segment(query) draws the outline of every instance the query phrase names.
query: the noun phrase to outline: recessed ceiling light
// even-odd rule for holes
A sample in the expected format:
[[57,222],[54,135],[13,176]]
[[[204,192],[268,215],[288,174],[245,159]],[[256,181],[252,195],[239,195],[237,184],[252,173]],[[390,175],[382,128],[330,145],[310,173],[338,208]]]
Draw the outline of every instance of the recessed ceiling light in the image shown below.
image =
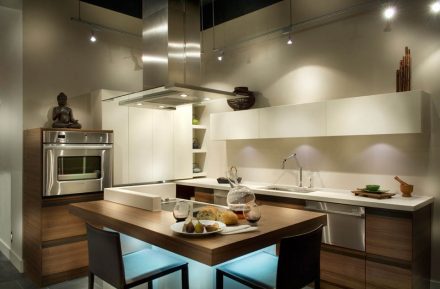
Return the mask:
[[183,98],[186,98],[188,95],[184,93],[183,92],[180,96]]
[[393,19],[396,13],[396,8],[394,6],[390,6],[386,8],[385,9],[383,13],[383,15],[386,20],[390,20]]
[[437,14],[438,13],[440,12],[440,1],[435,1],[437,2],[432,3],[430,7],[432,12]]
[[136,105],[138,106],[142,106],[142,103],[137,103]]
[[158,107],[161,109],[165,108],[165,106],[161,105]]
[[204,101],[207,101],[212,100],[210,98],[206,97],[205,96]]

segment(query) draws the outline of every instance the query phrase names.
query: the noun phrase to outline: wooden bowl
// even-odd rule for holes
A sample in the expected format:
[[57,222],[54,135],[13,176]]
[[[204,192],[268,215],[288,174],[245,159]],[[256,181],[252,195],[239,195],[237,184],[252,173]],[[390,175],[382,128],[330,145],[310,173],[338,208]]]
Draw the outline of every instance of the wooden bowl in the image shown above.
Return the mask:
[[405,197],[411,197],[411,193],[413,192],[413,187],[414,187],[413,185],[405,184],[401,184],[400,187],[400,191],[402,192],[402,196]]

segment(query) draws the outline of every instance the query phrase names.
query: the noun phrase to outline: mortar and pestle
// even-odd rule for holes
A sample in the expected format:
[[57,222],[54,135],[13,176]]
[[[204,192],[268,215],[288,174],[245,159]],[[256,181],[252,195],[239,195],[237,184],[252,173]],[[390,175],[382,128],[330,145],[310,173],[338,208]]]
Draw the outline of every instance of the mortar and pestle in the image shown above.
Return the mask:
[[411,197],[411,194],[413,191],[414,186],[405,182],[397,176],[395,176],[394,179],[398,181],[400,184],[400,191],[402,192],[402,196],[405,197]]

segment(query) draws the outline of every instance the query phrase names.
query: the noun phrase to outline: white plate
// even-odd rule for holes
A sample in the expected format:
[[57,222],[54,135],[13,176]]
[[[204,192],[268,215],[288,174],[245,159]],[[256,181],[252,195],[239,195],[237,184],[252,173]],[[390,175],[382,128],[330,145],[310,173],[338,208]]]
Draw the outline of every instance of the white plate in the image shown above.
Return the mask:
[[[204,225],[211,225],[216,223],[219,225],[219,229],[215,231],[207,232],[205,229],[203,233],[190,233],[184,232],[182,231],[184,223],[184,221],[173,224],[170,227],[172,231],[181,234],[191,236],[203,236],[212,234],[217,233],[223,230],[226,226],[224,223],[218,221],[204,220],[200,220],[200,222]],[[193,220],[194,225],[197,222]]]

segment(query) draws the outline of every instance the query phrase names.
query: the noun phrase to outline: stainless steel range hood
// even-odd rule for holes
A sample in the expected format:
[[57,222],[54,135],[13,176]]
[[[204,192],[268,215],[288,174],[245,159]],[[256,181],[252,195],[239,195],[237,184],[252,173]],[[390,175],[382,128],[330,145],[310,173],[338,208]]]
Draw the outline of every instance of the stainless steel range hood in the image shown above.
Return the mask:
[[236,96],[231,92],[218,90],[197,86],[200,82],[201,67],[200,22],[200,0],[143,0],[143,53],[142,57],[143,65],[143,84],[144,90],[124,95],[123,100],[118,103],[122,105],[141,105],[153,108],[171,108],[184,104],[196,103],[218,98],[232,98]]

